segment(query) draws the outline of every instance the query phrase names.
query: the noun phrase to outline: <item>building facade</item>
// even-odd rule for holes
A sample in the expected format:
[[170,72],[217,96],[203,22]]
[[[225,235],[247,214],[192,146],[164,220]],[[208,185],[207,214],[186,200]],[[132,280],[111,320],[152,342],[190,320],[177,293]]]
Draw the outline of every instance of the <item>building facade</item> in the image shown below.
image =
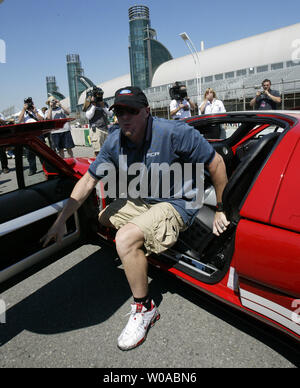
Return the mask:
[[[262,81],[267,78],[271,80],[273,89],[278,90],[283,100],[278,109],[300,109],[300,41],[299,37],[300,23],[255,35],[198,52],[200,65],[200,79],[202,92],[201,101],[207,87],[215,89],[218,98],[222,100],[227,111],[240,111],[252,109],[249,103],[261,86]],[[194,101],[198,101],[197,76],[193,55],[189,54],[163,63],[158,66],[153,74],[150,86],[142,87],[147,96],[152,113],[157,116],[169,118],[169,109],[170,99],[169,90],[173,85],[174,81],[179,81],[186,84],[189,96]],[[132,73],[98,84],[104,91],[104,97],[108,104],[112,106],[115,91],[121,87],[128,86],[133,76]],[[137,12],[135,17],[145,19],[146,14]],[[83,103],[85,96],[84,92],[79,100],[79,104]],[[147,28],[143,21],[140,26]],[[198,114],[197,108],[192,114]]]
[[170,52],[159,42],[156,39],[156,31],[152,29],[149,14],[149,8],[142,5],[136,5],[129,8],[129,28],[130,32],[129,39],[129,57],[130,63],[131,85],[138,86],[142,89],[150,87],[154,73],[161,64],[172,59]]
[[76,112],[78,111],[77,107],[78,99],[81,93],[85,90],[85,86],[78,82],[78,78],[84,74],[84,72],[81,66],[80,58],[78,54],[69,54],[66,56],[67,62],[67,69],[69,89],[70,104],[70,108],[71,112]]
[[64,99],[65,97],[64,95],[59,92],[59,89],[56,83],[56,79],[55,76],[47,76],[46,79],[47,97],[51,95],[60,100]]

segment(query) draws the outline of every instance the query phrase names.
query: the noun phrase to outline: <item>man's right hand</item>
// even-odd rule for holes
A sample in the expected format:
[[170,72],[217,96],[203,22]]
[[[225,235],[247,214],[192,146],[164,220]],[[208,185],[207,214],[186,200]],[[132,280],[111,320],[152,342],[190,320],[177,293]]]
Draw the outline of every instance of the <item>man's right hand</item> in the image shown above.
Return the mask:
[[53,240],[60,244],[62,243],[62,239],[66,231],[66,227],[65,223],[59,222],[56,221],[49,230],[46,235],[41,238],[40,241],[43,245],[42,246],[43,248],[47,246],[51,240]]

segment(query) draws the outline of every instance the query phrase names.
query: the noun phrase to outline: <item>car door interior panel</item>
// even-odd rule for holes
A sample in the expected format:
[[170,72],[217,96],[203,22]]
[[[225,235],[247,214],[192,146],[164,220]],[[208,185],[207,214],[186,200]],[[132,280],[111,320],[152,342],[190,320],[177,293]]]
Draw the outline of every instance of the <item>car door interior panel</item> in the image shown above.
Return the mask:
[[[1,210],[0,219],[0,240],[1,248],[0,271],[35,253],[42,250],[40,240],[46,233],[55,220],[58,213],[61,209],[65,200],[69,197],[75,183],[74,178],[61,177],[54,180],[48,181],[6,194],[0,197],[0,206]],[[75,220],[72,216],[67,223],[67,234],[73,233],[76,229]]]

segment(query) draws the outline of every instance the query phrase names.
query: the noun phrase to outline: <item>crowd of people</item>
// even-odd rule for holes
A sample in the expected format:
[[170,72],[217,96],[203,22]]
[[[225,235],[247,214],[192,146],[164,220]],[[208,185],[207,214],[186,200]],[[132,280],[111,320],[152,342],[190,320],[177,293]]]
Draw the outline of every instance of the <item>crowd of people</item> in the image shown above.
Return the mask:
[[[195,103],[188,97],[186,87],[185,85],[181,85],[176,81],[174,85],[170,90],[170,95],[172,99],[169,107],[171,119],[175,119],[175,120],[187,118],[191,116],[191,110],[196,109]],[[276,110],[281,102],[281,98],[280,93],[276,90],[271,89],[271,81],[268,79],[263,80],[261,89],[257,91],[256,95],[250,102],[250,107],[256,110]],[[209,114],[226,112],[226,110],[223,102],[218,98],[215,90],[211,88],[207,88],[204,93],[203,100],[200,104],[198,114]]]
[[[196,109],[196,105],[188,96],[186,86],[179,83],[180,82],[175,82],[174,86],[170,90],[171,101],[169,108],[170,118],[176,120],[182,120],[191,116],[191,111]],[[276,110],[281,102],[281,98],[280,93],[276,90],[271,89],[271,81],[268,79],[263,80],[261,89],[257,91],[256,95],[250,102],[250,107],[256,110]],[[218,98],[215,90],[211,88],[207,88],[204,93],[203,100],[198,108],[198,115],[206,114],[204,115],[227,112],[223,102]],[[209,134],[204,134],[214,138],[224,139],[226,136],[224,127],[218,124],[212,124],[210,130]]]
[[[0,116],[0,125],[20,123],[26,123],[62,118],[66,118],[70,113],[67,109],[63,108],[58,100],[57,100],[51,95],[46,102],[47,107],[37,109],[32,98],[30,97],[24,99],[23,107],[16,120],[12,119],[7,120],[1,113]],[[39,139],[45,143],[48,138],[48,145],[54,150],[58,152],[61,157],[64,157],[64,149],[66,149],[71,158],[73,155],[72,148],[76,147],[72,138],[70,125],[68,121],[62,129],[53,131],[51,134],[39,136]],[[8,159],[15,157],[12,151],[4,147],[0,147],[0,157],[2,168],[2,173],[9,173],[8,163]],[[37,170],[35,153],[28,149],[25,151],[29,166],[29,176],[36,174]]]
[[[96,158],[108,134],[118,127],[118,117],[111,112],[103,99],[103,89],[94,87],[87,92],[83,110],[89,123],[89,139]],[[39,109],[36,108],[31,97],[24,99],[24,104],[22,109],[16,122],[23,123],[44,120],[64,118],[69,116],[70,112],[54,97],[50,96],[46,102],[46,106]],[[192,112],[197,110],[197,106],[188,95],[186,86],[176,81],[170,91],[171,101],[169,106],[170,118],[174,120],[181,120],[191,117]],[[63,158],[66,150],[68,157],[73,157],[73,149],[75,146],[72,136],[70,123],[68,121],[62,129],[57,130],[45,136],[41,137],[43,141],[47,140],[49,146]],[[276,90],[271,89],[271,80],[265,79],[262,83],[262,89],[257,91],[256,95],[250,102],[250,107],[259,110],[275,110],[281,102],[280,93]],[[211,88],[206,88],[203,99],[198,108],[198,114],[209,114],[226,112],[224,104],[217,96],[216,91]],[[14,154],[11,150],[0,147],[0,160],[3,173],[9,173],[8,162],[8,158],[14,158]],[[29,151],[27,155],[30,170],[28,175],[32,175],[36,173],[36,167],[35,156]],[[216,124],[211,135],[217,138],[225,138],[225,131],[223,127]],[[8,122],[0,112],[0,126]],[[114,121],[112,125],[108,124],[110,120]],[[10,118],[10,124],[15,122]]]

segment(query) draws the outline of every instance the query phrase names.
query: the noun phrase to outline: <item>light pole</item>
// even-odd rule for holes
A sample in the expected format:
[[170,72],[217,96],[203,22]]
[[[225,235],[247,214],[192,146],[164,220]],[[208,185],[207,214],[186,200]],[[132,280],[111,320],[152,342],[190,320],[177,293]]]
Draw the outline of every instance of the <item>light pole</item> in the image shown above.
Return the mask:
[[197,93],[197,97],[198,113],[200,114],[201,94],[201,82],[200,61],[198,53],[193,43],[190,38],[186,32],[184,32],[179,34],[179,35],[184,41],[191,53],[196,67],[196,73]]

